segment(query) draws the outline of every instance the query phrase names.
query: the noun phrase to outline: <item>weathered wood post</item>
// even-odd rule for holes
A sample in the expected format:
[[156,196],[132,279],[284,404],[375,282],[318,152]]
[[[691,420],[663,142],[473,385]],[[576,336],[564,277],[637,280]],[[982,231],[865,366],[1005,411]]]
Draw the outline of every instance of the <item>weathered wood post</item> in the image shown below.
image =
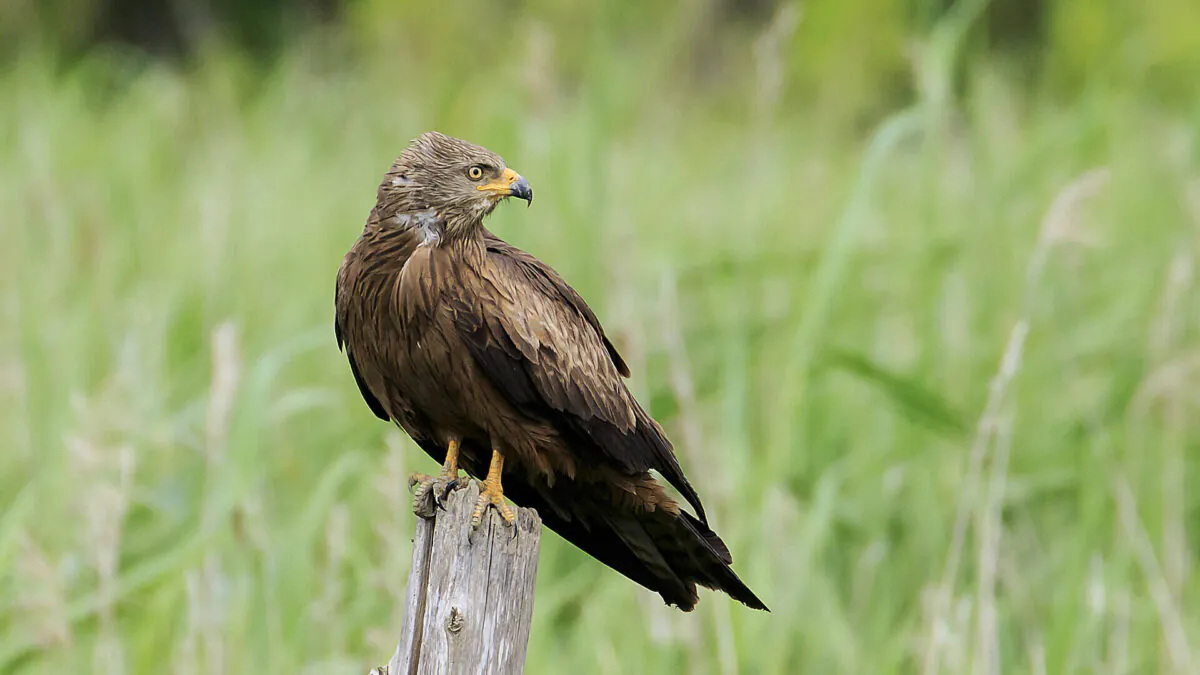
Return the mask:
[[396,651],[384,672],[388,675],[409,675],[473,673],[508,675],[522,674],[531,621],[541,528],[541,520],[533,509],[518,508],[515,527],[507,527],[492,509],[477,531],[471,528],[469,519],[480,490],[475,481],[469,481],[468,486],[453,491],[433,519],[418,518],[402,631]]

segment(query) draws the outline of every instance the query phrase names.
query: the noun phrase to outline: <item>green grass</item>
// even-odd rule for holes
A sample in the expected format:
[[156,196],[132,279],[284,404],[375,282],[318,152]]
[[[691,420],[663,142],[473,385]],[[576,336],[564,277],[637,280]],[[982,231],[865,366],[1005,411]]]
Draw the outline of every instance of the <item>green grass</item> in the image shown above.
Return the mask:
[[504,207],[489,222],[495,231],[557,267],[596,309],[634,368],[633,389],[667,428],[742,576],[775,611],[756,614],[711,593],[687,616],[551,536],[543,544],[529,672],[848,673],[938,672],[1073,673],[1194,672],[1200,661],[1200,593],[1197,583],[1200,299],[1193,272],[1200,215],[1200,165],[1194,120],[1141,103],[1130,91],[1104,89],[1057,106],[1016,94],[987,65],[971,70],[961,106],[931,100],[885,119],[861,140],[816,111],[764,101],[746,111],[732,101],[755,92],[752,74],[737,92],[695,93],[664,85],[670,68],[638,69],[637,55],[594,55],[574,90],[557,89],[537,58],[453,80],[427,68],[408,78],[389,65],[337,69],[296,48],[261,80],[218,52],[190,73],[99,58],[63,69],[32,56],[0,74],[0,448],[0,672],[355,673],[387,660],[395,643],[413,524],[404,477],[431,464],[410,442],[369,414],[332,339],[334,271],[368,215],[381,174],[411,136],[431,127],[488,145],[531,180],[538,197],[532,209]]

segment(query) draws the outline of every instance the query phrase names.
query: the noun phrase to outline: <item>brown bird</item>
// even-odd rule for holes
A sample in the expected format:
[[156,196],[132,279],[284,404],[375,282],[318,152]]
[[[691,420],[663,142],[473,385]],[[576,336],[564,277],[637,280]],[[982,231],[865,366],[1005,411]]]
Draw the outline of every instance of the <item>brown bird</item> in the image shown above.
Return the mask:
[[[532,202],[532,187],[496,154],[478,146],[431,131],[414,140],[387,171],[362,234],[345,257],[337,277],[335,333],[364,399],[377,417],[395,422],[444,469],[438,476],[413,475],[414,508],[425,516],[457,481],[459,468],[483,481],[471,522],[476,526],[492,507],[511,525],[514,517],[504,497],[537,511],[546,526],[587,553],[688,612],[698,602],[697,585],[723,591],[753,609],[767,608],[732,570],[729,550],[709,526],[699,497],[688,482],[661,427],[643,409],[623,383],[629,369],[582,298],[550,266],[499,239],[483,226],[483,219],[508,196]],[[680,508],[651,474],[652,469],[665,478],[695,510],[695,516]]]

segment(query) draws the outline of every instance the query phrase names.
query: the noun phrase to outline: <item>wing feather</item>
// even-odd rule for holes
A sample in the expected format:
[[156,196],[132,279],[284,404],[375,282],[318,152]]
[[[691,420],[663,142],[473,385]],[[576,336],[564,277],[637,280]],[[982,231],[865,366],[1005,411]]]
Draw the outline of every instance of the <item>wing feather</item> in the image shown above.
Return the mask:
[[488,259],[482,270],[497,292],[482,302],[460,303],[456,306],[456,323],[473,358],[497,389],[515,405],[548,418],[572,440],[576,452],[591,451],[630,474],[656,469],[693,506],[701,522],[707,522],[699,497],[685,477],[669,441],[628,390],[622,378],[628,375],[628,367],[604,333],[601,323],[579,295],[551,267],[489,234],[487,241]]
[[364,378],[351,347],[348,343],[344,331],[343,324],[350,310],[350,295],[345,287],[347,283],[346,277],[357,275],[358,260],[353,258],[343,264],[339,272],[335,289],[335,308],[334,331],[338,348],[344,350],[348,359],[352,374],[362,396],[372,413],[385,422],[391,418],[380,400],[370,389]]
[[394,281],[399,275],[395,273],[411,255],[417,242],[410,232],[401,229],[383,230],[379,228],[379,212],[373,208],[363,234],[346,254],[337,274],[334,302],[334,329],[338,347],[344,350],[360,393],[374,414],[384,421],[395,419],[399,424],[407,406],[389,396],[383,385],[384,375],[373,362],[372,353],[386,344],[387,338],[378,334],[367,317],[378,313],[391,302]]

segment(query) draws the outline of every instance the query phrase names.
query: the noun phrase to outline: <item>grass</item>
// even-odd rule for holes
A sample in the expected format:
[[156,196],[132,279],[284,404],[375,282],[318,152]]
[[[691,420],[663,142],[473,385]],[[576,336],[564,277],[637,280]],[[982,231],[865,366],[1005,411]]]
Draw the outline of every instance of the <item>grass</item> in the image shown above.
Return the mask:
[[392,653],[413,528],[404,476],[430,464],[409,441],[369,415],[332,340],[333,274],[369,211],[380,175],[409,138],[430,127],[488,144],[531,180],[539,196],[532,209],[501,208],[490,226],[558,268],[596,308],[632,365],[636,393],[668,429],[743,577],[775,611],[755,614],[711,593],[687,616],[550,536],[542,552],[529,672],[848,673],[1186,673],[1200,668],[1200,608],[1196,563],[1200,500],[1197,360],[1200,296],[1194,277],[1200,186],[1195,124],[1119,90],[1091,91],[1067,106],[1017,95],[987,63],[971,70],[961,104],[933,98],[885,119],[863,140],[829,126],[829,119],[768,95],[747,113],[729,102],[756,89],[691,95],[620,54],[586,60],[587,84],[568,94],[550,84],[537,59],[451,83],[424,69],[406,81],[390,67],[332,69],[298,47],[260,80],[219,51],[190,72],[99,57],[62,69],[32,55],[0,74],[0,223],[0,639],[0,672],[363,672]]

